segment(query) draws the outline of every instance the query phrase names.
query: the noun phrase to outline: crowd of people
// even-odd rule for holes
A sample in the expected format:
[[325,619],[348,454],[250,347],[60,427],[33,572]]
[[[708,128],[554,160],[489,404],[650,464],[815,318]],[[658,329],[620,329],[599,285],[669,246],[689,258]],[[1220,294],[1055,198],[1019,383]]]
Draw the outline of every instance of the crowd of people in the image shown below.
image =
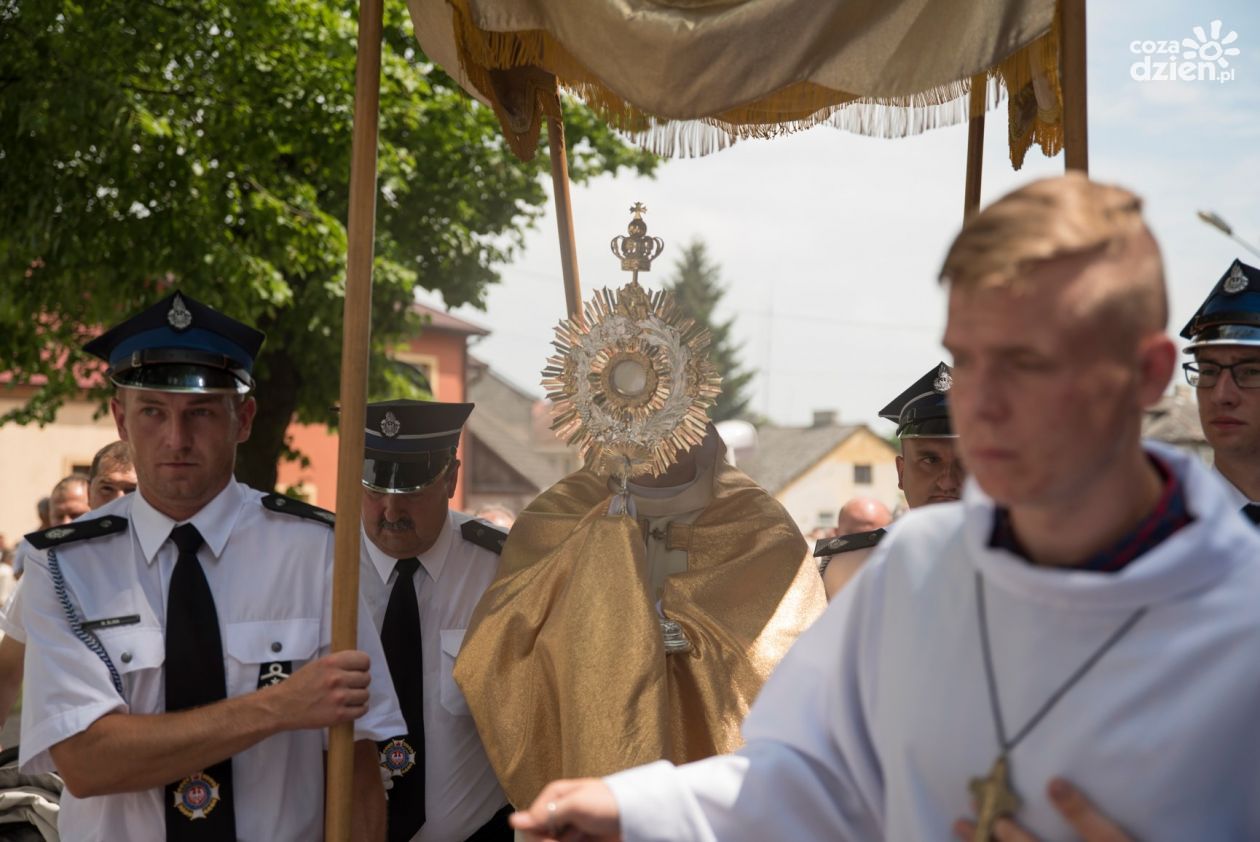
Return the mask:
[[953,363],[938,362],[879,412],[896,426],[898,479],[908,511],[896,520],[880,501],[858,498],[842,507],[836,533],[809,547],[783,507],[728,461],[714,425],[661,476],[608,477],[592,462],[546,491],[522,511],[454,512],[460,435],[474,405],[396,399],[367,405],[363,462],[358,649],[331,651],[332,512],[233,480],[236,446],[249,437],[257,402],[252,372],[263,334],[177,291],[87,344],[109,367],[118,440],[99,451],[88,475],[65,477],[48,495],[47,520],[14,551],[21,574],[0,618],[0,709],[22,692],[21,768],[65,779],[57,830],[67,840],[316,840],[322,838],[325,728],[354,722],[353,838],[446,842],[506,840],[1049,839],[1240,839],[1260,837],[1260,751],[1250,717],[1260,703],[1260,566],[1260,271],[1235,261],[1183,331],[1192,358],[1181,367],[1196,393],[1216,467],[1139,437],[1142,413],[1162,396],[1177,367],[1159,250],[1133,193],[1072,175],[1028,184],[969,219],[952,245],[940,276],[949,289],[944,347]]

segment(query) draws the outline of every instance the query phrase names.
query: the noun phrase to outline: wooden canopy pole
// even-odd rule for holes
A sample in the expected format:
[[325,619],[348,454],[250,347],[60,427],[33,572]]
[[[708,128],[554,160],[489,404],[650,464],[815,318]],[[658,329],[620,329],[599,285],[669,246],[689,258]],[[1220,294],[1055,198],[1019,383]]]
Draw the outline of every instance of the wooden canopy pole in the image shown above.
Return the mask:
[[983,74],[972,76],[969,105],[969,120],[964,204],[964,221],[979,209],[982,177],[985,118],[985,100],[987,77]]
[[569,319],[581,319],[582,300],[576,252],[574,227],[570,194],[566,143],[564,133],[562,108],[558,94],[544,97],[554,198],[556,211],[566,303]]
[[[383,25],[383,0],[360,0],[347,232],[348,244],[341,362],[339,440],[331,630],[333,652],[356,648],[360,558],[360,524],[367,371],[368,367],[375,210],[378,121]],[[349,842],[352,824],[354,759],[353,722],[330,728],[326,783],[325,842]]]
[[1059,0],[1060,23],[1065,160],[1065,168],[1088,174],[1088,133],[1086,35],[1086,0]]

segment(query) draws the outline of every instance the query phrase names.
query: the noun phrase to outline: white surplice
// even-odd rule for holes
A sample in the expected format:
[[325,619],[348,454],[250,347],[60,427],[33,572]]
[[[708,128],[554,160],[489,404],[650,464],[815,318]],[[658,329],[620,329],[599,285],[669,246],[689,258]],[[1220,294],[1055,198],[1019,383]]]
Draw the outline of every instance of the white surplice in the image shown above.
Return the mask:
[[1076,838],[1044,794],[1048,780],[1061,775],[1076,783],[1108,814],[1143,841],[1260,839],[1260,536],[1238,513],[1220,479],[1190,457],[1163,447],[1150,446],[1182,479],[1193,522],[1115,574],[1046,569],[988,545],[995,505],[970,480],[962,501],[912,511],[882,543],[873,559],[793,648],[766,685],[743,726],[747,745],[737,753],[678,767],[661,761],[607,778],[621,808],[625,842],[677,840],[945,840],[955,819],[972,815],[969,779],[986,774],[999,751],[981,652],[975,580],[983,575],[997,686],[1008,734],[1016,733],[1094,651],[1140,607],[1149,611],[1048,714],[1009,755],[1014,787],[1024,801],[1018,821],[1046,842]]

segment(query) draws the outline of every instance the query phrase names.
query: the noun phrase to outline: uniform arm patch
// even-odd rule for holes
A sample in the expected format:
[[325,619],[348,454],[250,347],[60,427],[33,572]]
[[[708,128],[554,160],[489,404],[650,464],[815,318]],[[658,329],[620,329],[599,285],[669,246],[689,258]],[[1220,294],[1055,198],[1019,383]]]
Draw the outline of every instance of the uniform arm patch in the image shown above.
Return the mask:
[[262,505],[268,510],[319,522],[331,527],[335,525],[335,516],[333,512],[280,494],[268,494],[261,498]]
[[876,530],[823,539],[817,542],[813,553],[814,557],[829,556],[851,551],[870,548],[876,546],[886,534],[886,529],[881,528]]
[[474,519],[464,522],[461,526],[461,534],[464,539],[497,555],[501,553],[508,534],[507,532],[484,521]]
[[24,536],[31,546],[40,550],[45,550],[68,543],[127,531],[129,520],[124,517],[111,515],[103,517],[77,521],[68,524],[30,533]]

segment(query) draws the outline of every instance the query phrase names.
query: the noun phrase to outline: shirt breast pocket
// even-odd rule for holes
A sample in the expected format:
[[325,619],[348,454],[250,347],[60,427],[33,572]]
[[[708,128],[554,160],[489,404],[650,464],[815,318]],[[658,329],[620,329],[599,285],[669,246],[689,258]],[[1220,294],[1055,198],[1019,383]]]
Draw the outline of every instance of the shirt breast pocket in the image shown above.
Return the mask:
[[165,659],[165,641],[162,629],[155,627],[122,626],[109,629],[101,629],[94,632],[122,681],[125,695],[129,703],[137,680],[148,670],[161,669]]
[[315,657],[318,648],[320,635],[319,621],[314,618],[228,623],[225,628],[225,650],[227,666],[227,684],[230,697],[241,695],[283,679]]
[[466,629],[440,630],[441,660],[439,678],[441,704],[448,713],[458,716],[466,716],[471,714],[465,698],[453,676],[453,667],[460,650]]

